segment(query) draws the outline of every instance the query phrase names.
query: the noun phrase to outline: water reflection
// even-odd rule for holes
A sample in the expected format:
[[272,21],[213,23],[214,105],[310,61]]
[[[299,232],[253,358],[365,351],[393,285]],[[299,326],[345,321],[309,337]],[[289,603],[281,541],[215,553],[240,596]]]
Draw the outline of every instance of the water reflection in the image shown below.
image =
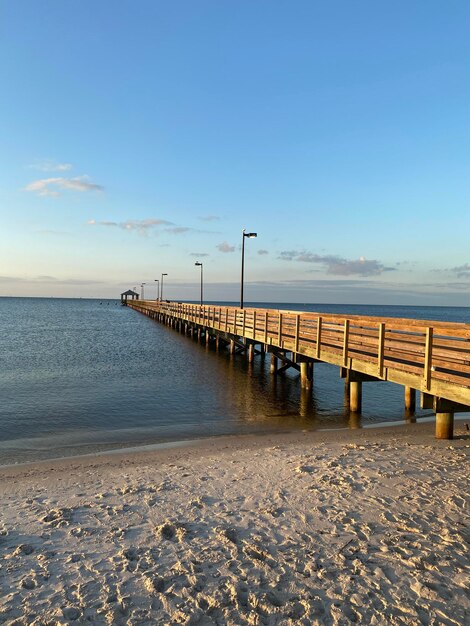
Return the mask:
[[361,418],[360,414],[355,412],[351,411],[349,415],[348,426],[352,429],[356,429],[361,428]]
[[[395,419],[405,419],[411,423],[416,421],[416,414],[404,409],[401,386],[386,383],[369,383],[363,387],[364,405],[362,415],[349,410],[349,388],[339,376],[337,367],[319,363],[315,366],[312,391],[301,388],[299,374],[292,370],[280,375],[271,375],[270,370],[270,359],[257,355],[252,363],[242,354],[231,355],[227,348],[216,348],[215,344],[206,344],[205,356],[215,361],[213,382],[218,389],[223,391],[224,396],[223,400],[233,413],[238,423],[257,425],[262,429],[270,428],[281,429],[300,428],[304,429],[335,428],[361,428],[364,422],[383,421],[392,413]],[[371,416],[370,406],[374,409]]]
[[[314,383],[312,391],[301,387],[299,373],[272,375],[269,370],[269,360],[257,355],[251,364],[243,354],[230,355],[228,350],[218,350],[210,344],[210,349],[206,353],[207,357],[216,359],[216,386],[224,391],[225,400],[236,412],[239,420],[253,424],[257,423],[264,428],[273,427],[278,429],[297,428],[324,428],[332,425],[332,415],[323,413],[318,410]],[[335,427],[349,427],[349,411],[337,411],[333,418]],[[353,421],[356,427],[358,419]]]

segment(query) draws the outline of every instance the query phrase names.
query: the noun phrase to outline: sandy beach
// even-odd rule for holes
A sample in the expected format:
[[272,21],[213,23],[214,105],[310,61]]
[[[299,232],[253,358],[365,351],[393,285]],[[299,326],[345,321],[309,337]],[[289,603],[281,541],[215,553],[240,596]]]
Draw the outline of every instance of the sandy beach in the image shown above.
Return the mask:
[[462,625],[470,621],[469,520],[468,506],[470,437],[463,422],[457,422],[455,441],[435,441],[433,423],[352,431],[312,432],[211,439],[169,449],[115,453],[0,468],[0,623],[10,625],[109,624],[268,625],[427,624]]

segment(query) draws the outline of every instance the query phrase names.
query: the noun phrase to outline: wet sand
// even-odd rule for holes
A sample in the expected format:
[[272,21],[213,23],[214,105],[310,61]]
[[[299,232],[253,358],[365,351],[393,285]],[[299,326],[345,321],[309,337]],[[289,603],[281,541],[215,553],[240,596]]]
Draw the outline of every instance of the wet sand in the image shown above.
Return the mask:
[[129,451],[0,468],[0,622],[10,625],[101,624],[298,625],[323,624],[466,624],[470,618],[468,541],[470,537],[468,507],[470,434],[459,420],[454,441],[435,441],[433,423],[350,431],[311,432],[216,438],[171,448],[148,451]]

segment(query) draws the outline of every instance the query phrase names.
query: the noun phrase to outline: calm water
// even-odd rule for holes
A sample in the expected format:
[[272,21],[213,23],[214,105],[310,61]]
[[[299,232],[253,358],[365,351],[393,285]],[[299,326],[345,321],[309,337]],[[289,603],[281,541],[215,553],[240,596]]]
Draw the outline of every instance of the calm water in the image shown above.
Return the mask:
[[[359,427],[377,422],[404,420],[403,388],[386,383],[365,385],[361,421],[352,418],[344,405],[343,385],[336,367],[316,364],[314,388],[312,396],[300,393],[298,374],[292,370],[282,377],[270,377],[267,360],[257,359],[251,367],[242,356],[220,355],[114,301],[55,299],[0,298],[0,464],[56,457],[124,446],[163,442],[217,435],[279,430]],[[265,303],[267,307],[301,310],[470,322],[470,308],[313,305]],[[417,418],[431,413],[418,411]]]

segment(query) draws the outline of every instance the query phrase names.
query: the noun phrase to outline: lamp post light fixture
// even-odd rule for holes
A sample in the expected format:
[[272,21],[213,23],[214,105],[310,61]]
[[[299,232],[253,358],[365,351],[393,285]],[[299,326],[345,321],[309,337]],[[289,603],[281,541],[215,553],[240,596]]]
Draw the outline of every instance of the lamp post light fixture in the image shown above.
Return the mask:
[[155,282],[157,283],[156,288],[156,301],[158,301],[159,297],[159,283],[160,283],[159,279],[154,279],[154,283]]
[[244,303],[244,256],[245,242],[245,238],[256,238],[258,234],[253,232],[247,233],[244,228],[242,231],[242,248],[241,271],[241,278],[240,301],[240,308],[243,309]]
[[195,266],[200,266],[200,304],[202,307],[203,303],[203,263],[198,261],[196,263],[195,261]]
[[147,283],[143,282],[145,283],[141,283],[141,299],[144,300],[144,285]]
[[161,274],[160,291],[160,300],[162,303],[163,299],[163,283],[164,279],[163,277],[168,275],[167,273],[163,273]]

